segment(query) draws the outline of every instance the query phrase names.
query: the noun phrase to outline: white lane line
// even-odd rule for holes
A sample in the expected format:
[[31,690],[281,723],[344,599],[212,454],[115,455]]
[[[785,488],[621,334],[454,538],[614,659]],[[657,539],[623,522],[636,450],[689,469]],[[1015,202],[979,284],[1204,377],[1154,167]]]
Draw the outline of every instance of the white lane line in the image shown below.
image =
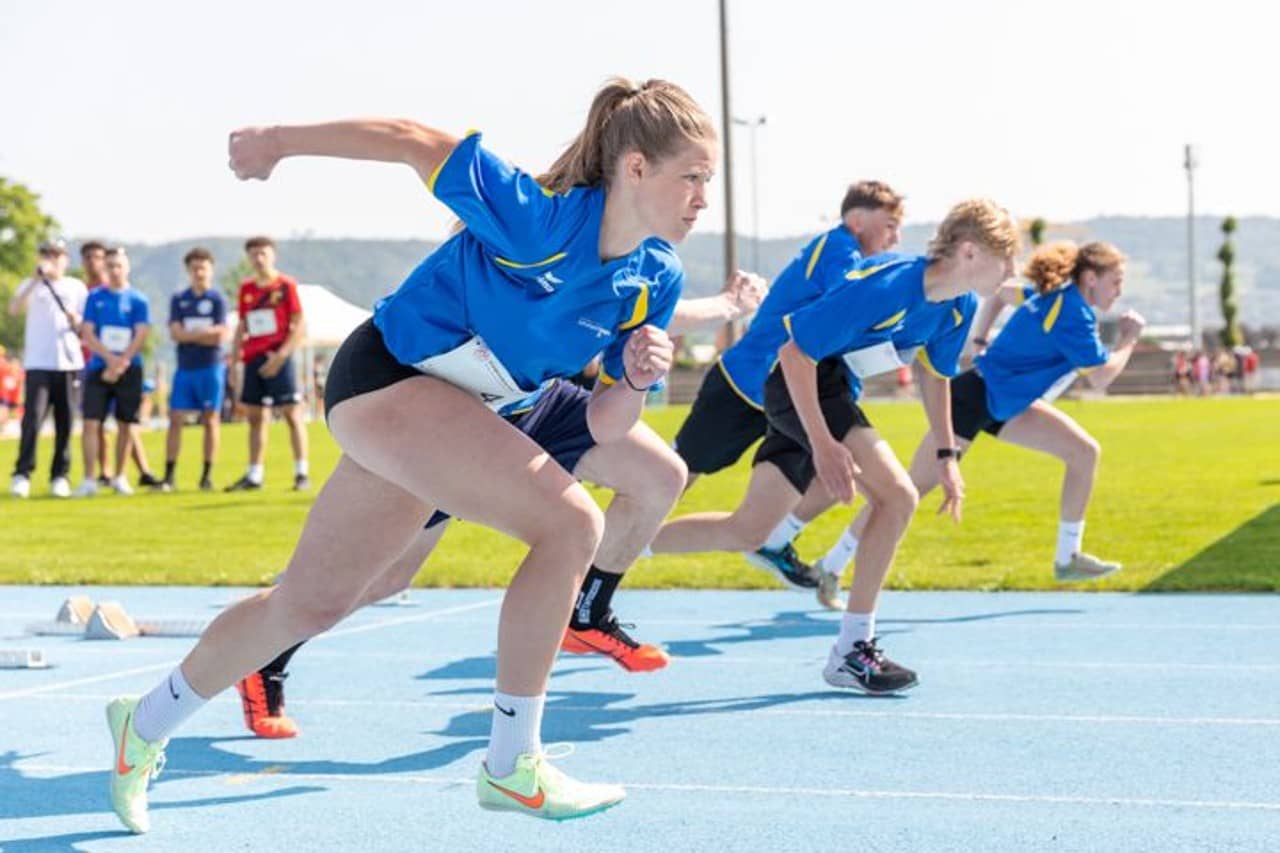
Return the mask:
[[[1052,714],[973,712],[926,712],[891,710],[859,710],[812,708],[777,708],[737,709],[736,705],[752,703],[753,696],[715,699],[700,699],[690,712],[715,710],[717,703],[724,705],[723,712],[750,715],[790,717],[896,719],[933,721],[1063,723],[1171,726],[1280,727],[1280,718],[1250,717],[1184,717],[1106,714]],[[290,707],[381,708],[397,708],[470,712],[488,712],[492,710],[492,702],[470,702],[419,700],[290,699]],[[557,703],[553,694],[543,714],[567,713],[627,716],[634,711],[645,712],[645,706],[618,705],[605,707]],[[97,702],[110,700],[111,694],[59,693],[42,699]]]
[[[1178,631],[1280,631],[1280,623],[1235,623],[1229,624],[1207,623],[1122,623],[1065,621],[1044,621],[1030,622],[1022,621],[1015,616],[985,619],[952,618],[941,616],[935,618],[909,618],[876,620],[878,625],[897,628],[934,628],[961,627],[1022,628],[1042,630],[1077,629],[1095,631],[1103,629]],[[812,618],[804,619],[772,620],[765,616],[734,621],[705,618],[648,618],[626,614],[643,626],[654,625],[692,626],[704,629],[740,630],[746,632],[754,628],[804,627],[827,624],[839,626],[839,614],[828,611],[813,611]],[[466,624],[481,624],[481,620],[469,619],[447,619],[449,623]]]
[[[888,800],[892,799],[1094,806],[1110,806],[1213,810],[1238,810],[1280,812],[1280,802],[1117,797],[1086,797],[1082,796],[932,791],[743,786],[632,782],[617,782],[627,789],[700,794],[817,797]],[[167,765],[164,771],[167,776],[208,777],[224,776],[241,784],[254,777],[264,780],[291,780],[385,784],[422,784],[446,787],[474,785],[474,776],[448,777],[413,774],[371,774],[293,773],[284,765],[271,765],[271,773],[231,774],[222,771],[177,769]],[[100,766],[75,766],[18,762],[14,767],[24,772],[68,774],[101,771]]]
[[[177,660],[169,660],[161,663],[111,672],[89,677],[53,683],[25,689],[0,692],[0,700],[22,697],[52,692],[82,685],[96,683],[171,668],[176,665]],[[501,598],[422,613],[410,616],[381,620],[368,624],[329,632],[314,639],[322,640],[362,633],[413,622],[427,621],[437,616],[489,607],[501,602]]]

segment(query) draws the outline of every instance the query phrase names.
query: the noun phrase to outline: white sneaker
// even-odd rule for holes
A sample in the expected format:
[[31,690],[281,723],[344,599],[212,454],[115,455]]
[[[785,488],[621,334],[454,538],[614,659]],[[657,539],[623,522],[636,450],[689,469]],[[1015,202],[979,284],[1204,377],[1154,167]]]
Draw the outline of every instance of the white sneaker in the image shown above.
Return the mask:
[[54,497],[61,498],[67,498],[71,496],[71,490],[69,482],[66,477],[57,477],[51,483],[51,493]]
[[111,481],[112,487],[117,494],[128,496],[133,495],[134,491],[130,485],[125,475],[119,475]]
[[96,479],[86,478],[81,484],[75,493],[75,497],[80,498],[92,497],[98,494],[99,487]]
[[21,475],[14,475],[11,481],[10,494],[15,497],[24,499],[29,497],[30,491],[30,483],[28,477]]

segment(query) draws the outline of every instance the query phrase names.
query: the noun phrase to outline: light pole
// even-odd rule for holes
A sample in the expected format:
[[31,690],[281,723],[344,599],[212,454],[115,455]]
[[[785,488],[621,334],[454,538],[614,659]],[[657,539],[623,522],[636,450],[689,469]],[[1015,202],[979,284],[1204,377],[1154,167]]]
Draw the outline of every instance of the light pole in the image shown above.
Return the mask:
[[1198,153],[1192,145],[1188,144],[1184,146],[1184,166],[1187,177],[1188,205],[1187,222],[1188,287],[1189,291],[1189,313],[1192,350],[1198,349],[1201,345],[1201,334],[1198,314],[1194,238],[1194,171],[1199,165]]
[[[734,222],[732,136],[731,118],[727,0],[719,0],[719,29],[723,135],[722,148],[724,171],[725,226],[724,243],[724,262],[726,278],[737,270],[736,241]],[[730,321],[724,328],[726,346],[734,343],[736,339],[736,329]]]
[[736,117],[732,119],[733,124],[750,129],[751,160],[752,214],[753,220],[752,271],[758,274],[760,270],[759,249],[759,198],[758,194],[757,145],[756,131],[766,123],[766,116],[761,115],[748,119]]

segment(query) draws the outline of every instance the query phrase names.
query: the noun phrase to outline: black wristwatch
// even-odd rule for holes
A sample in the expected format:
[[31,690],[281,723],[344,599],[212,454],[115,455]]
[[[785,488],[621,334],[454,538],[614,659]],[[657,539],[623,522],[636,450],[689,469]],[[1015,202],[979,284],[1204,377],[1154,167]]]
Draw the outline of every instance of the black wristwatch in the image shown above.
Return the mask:
[[954,448],[949,447],[945,448],[938,448],[936,452],[937,459],[941,461],[946,459],[953,458],[958,462],[961,456],[962,452],[959,448]]
[[974,337],[973,342],[976,346],[985,347],[989,346],[989,342],[986,338],[980,337]]

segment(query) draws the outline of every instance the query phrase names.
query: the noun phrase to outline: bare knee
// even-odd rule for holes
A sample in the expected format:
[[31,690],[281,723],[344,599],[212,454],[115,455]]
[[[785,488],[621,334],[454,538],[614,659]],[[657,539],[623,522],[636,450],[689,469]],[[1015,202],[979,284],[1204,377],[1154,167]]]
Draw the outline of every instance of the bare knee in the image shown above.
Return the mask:
[[882,495],[876,503],[880,514],[891,520],[896,528],[905,529],[909,524],[919,504],[920,496],[916,487],[909,479],[899,479],[887,488],[882,490]]
[[333,591],[311,590],[301,593],[295,590],[279,587],[264,594],[270,596],[270,604],[285,622],[291,634],[300,639],[316,636],[334,627],[352,611],[358,601],[348,596]]
[[577,485],[563,495],[559,501],[545,514],[541,525],[530,545],[536,548],[553,547],[563,552],[563,564],[581,575],[594,558],[604,533],[604,514],[583,487]]
[[628,497],[660,509],[664,515],[676,502],[684,490],[688,475],[687,464],[673,451],[654,458],[650,464],[646,465],[633,487],[627,490]]
[[1091,436],[1086,436],[1073,446],[1065,461],[1068,466],[1074,468],[1091,472],[1096,469],[1100,459],[1101,447],[1098,441]]

